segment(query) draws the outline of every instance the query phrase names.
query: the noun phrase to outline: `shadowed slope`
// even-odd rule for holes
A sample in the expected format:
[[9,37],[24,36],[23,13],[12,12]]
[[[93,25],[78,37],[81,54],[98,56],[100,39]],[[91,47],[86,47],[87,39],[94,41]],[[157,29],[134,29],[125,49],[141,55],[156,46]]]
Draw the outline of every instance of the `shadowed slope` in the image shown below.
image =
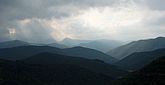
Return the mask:
[[114,78],[121,76],[127,73],[127,72],[124,71],[119,69],[118,68],[114,66],[103,62],[98,60],[92,60],[78,57],[74,57],[63,55],[48,53],[40,53],[42,54],[38,54],[34,56],[28,58],[24,60],[23,61],[27,63],[34,64],[50,65],[57,64],[69,64],[78,66],[89,70],[94,72],[99,73],[110,76]]
[[165,56],[162,57],[154,61],[148,65],[144,67],[144,68],[139,71],[133,73],[125,77],[114,82],[112,85],[165,85],[165,80],[164,82],[165,76]]
[[101,84],[107,85],[105,84],[113,79],[109,77],[101,74],[96,73],[80,67],[72,65],[66,64],[54,64],[53,66],[41,65],[31,65],[19,62],[14,62],[0,59],[0,85],[103,85]]
[[160,49],[152,51],[144,52],[137,52],[130,55],[116,63],[116,65],[124,69],[131,70],[136,70],[140,69],[146,65],[150,63],[154,60],[160,57],[161,56],[165,55],[165,47],[164,49]]
[[143,40],[135,41],[119,47],[108,52],[108,54],[109,54],[114,57],[120,59],[122,59],[135,52],[138,52],[151,51],[163,48],[165,48],[165,38],[163,37],[157,37],[159,38],[151,39]]

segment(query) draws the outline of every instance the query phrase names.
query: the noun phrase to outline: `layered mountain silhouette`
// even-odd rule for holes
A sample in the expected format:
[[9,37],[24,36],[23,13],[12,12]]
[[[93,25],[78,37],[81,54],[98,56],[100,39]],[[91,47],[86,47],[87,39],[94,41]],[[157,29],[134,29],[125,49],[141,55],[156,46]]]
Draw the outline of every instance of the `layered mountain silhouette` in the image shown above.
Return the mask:
[[58,42],[67,46],[72,47],[76,46],[81,43],[87,43],[93,41],[91,40],[82,40],[76,39],[66,38],[60,42]]
[[49,44],[45,44],[35,43],[31,43],[19,40],[12,40],[10,41],[0,42],[0,49],[5,48],[9,48],[21,46],[26,46],[30,45],[37,46],[47,46],[59,48],[67,48],[67,46],[62,44],[57,43],[57,42]]
[[0,49],[0,58],[12,60],[15,60],[24,59],[28,57],[39,53],[46,52],[59,54],[73,56],[77,57],[81,57],[89,59],[98,59],[108,63],[113,63],[117,61],[118,60],[102,52],[95,50],[87,48],[79,47],[70,48],[66,49],[62,49],[48,46],[34,46],[30,45],[28,46],[22,46],[10,48]]
[[104,52],[106,52],[119,46],[122,44],[121,42],[113,40],[96,40],[86,43],[81,43],[77,46],[79,46],[85,47],[97,50]]
[[106,62],[107,63],[114,63],[118,61],[118,60],[102,52],[92,49],[82,47],[78,46],[78,47],[69,48],[65,49],[63,49],[63,52],[70,56],[74,56],[81,57],[89,59],[98,59]]
[[68,48],[68,46],[62,44],[56,43],[52,43],[47,45],[48,46],[59,48]]
[[136,52],[130,55],[116,63],[116,65],[124,69],[129,70],[136,70],[140,69],[154,60],[158,59],[159,57],[165,55],[165,48],[161,48],[163,49],[153,50],[155,51],[141,52]]
[[65,45],[69,47],[73,47],[78,46],[89,48],[104,52],[106,53],[108,51],[122,45],[123,43],[123,42],[115,40],[108,40],[104,39],[96,40],[82,40],[74,39],[66,38],[62,41],[58,43],[60,43]]
[[23,60],[25,63],[34,64],[48,65],[59,64],[66,64],[78,66],[89,70],[94,72],[99,73],[110,76],[114,78],[116,78],[123,75],[127,73],[127,72],[120,69],[115,66],[102,62],[104,61],[96,60],[97,59],[93,60],[77,57],[75,57],[63,55],[48,53],[41,53]]
[[12,40],[14,41],[10,41],[0,42],[0,49],[5,48],[9,48],[21,46],[26,46],[30,44],[28,43],[23,41],[17,40]]
[[112,85],[164,85],[165,83],[164,79],[165,77],[165,56],[161,57],[151,63],[143,68],[143,69],[140,70],[132,73],[127,76],[124,77],[114,82]]
[[34,46],[28,45],[30,46],[23,46],[10,48],[0,49],[0,58],[10,60],[17,60],[24,59],[33,55],[35,55],[39,53],[46,52],[54,53],[63,54],[61,50],[61,49],[53,47],[45,46]]
[[102,84],[107,85],[108,82],[114,79],[112,77],[106,76],[102,74],[93,72],[88,70],[89,69],[82,68],[74,65],[64,64],[55,64],[47,66],[48,65],[38,65],[26,64],[21,62],[17,62],[6,60],[0,59],[0,85],[98,85]]
[[[4,42],[0,42],[0,85],[164,85],[165,72],[164,68],[165,60],[165,37],[157,37],[159,38],[135,41],[119,47],[120,43],[116,42],[112,42],[104,40],[102,41],[98,40],[84,40],[64,39],[62,42],[58,43],[47,44],[29,43],[22,41],[17,40]],[[104,52],[111,49],[113,49],[106,54]]]
[[108,54],[109,54],[114,57],[120,59],[122,59],[131,54],[135,52],[139,52],[150,51],[162,48],[165,48],[165,37],[159,37],[154,39],[150,39],[135,41],[130,43],[119,47],[108,52]]

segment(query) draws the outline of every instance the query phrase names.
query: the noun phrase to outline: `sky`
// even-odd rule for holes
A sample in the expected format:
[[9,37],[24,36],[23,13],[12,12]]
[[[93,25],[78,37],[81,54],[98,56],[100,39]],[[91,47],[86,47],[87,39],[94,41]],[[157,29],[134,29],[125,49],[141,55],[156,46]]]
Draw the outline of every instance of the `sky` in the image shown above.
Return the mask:
[[142,39],[153,38],[160,36],[165,36],[165,0],[0,0],[0,41],[13,40],[17,39],[26,41],[31,42],[50,43],[48,42],[60,41],[66,38],[91,40],[102,39],[114,40],[129,41]]

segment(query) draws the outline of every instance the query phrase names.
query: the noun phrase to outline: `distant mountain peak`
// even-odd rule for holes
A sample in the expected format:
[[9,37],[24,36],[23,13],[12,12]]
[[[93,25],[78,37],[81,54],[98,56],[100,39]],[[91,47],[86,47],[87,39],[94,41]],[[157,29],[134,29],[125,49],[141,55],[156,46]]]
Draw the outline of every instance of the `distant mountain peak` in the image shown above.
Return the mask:
[[72,49],[91,49],[89,48],[88,48],[80,46],[76,46],[71,48]]
[[29,43],[19,40],[14,40],[10,41],[0,42],[0,48],[9,48],[13,47],[22,46],[29,45]]
[[2,43],[13,42],[22,42],[27,43],[27,42],[19,40],[11,40],[9,41],[0,42]]
[[156,37],[158,38],[154,38],[157,39],[165,39],[165,37]]
[[67,38],[65,38],[61,41],[67,41],[74,40],[74,39],[66,37]]

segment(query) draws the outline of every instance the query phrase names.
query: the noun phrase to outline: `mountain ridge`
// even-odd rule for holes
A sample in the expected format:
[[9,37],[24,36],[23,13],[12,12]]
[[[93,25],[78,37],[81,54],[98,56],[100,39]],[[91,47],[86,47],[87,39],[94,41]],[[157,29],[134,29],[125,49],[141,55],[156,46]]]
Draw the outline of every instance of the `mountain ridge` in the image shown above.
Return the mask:
[[102,60],[107,63],[114,63],[118,61],[117,59],[100,51],[99,51],[89,48],[78,46],[77,47],[67,48],[62,51],[68,55],[73,56],[75,56],[82,57],[90,59],[98,59]]
[[[72,48],[62,49],[54,47],[46,46],[37,46],[30,45],[26,46],[21,46],[17,47],[9,48],[0,49],[0,57],[6,59],[12,60],[16,60],[23,59],[36,54],[44,52],[47,52],[59,54],[68,55],[78,57],[82,57],[90,59],[96,59],[103,60],[105,62],[109,63],[113,63],[117,61],[116,59],[99,51],[87,48],[80,47],[76,47]],[[82,50],[78,50],[74,48],[79,48]]]
[[106,84],[110,81],[114,79],[108,76],[107,76],[90,71],[87,69],[72,65],[66,64],[54,64],[53,66],[28,64],[21,62],[17,62],[6,60],[0,59],[0,85],[94,85]]
[[103,74],[115,78],[122,75],[126,74],[127,72],[120,69],[113,65],[106,63],[93,59],[94,60],[90,59],[87,59],[79,57],[69,56],[58,54],[51,53],[45,52],[47,53],[41,53],[30,57],[23,60],[20,60],[26,63],[33,64],[49,65],[58,64],[67,64],[74,65],[90,70],[94,72]]
[[156,37],[158,38],[149,39],[134,41],[130,43],[124,45],[114,49],[106,53],[109,54],[114,57],[120,59],[122,59],[131,54],[135,52],[139,52],[150,51],[162,48],[165,48],[165,37]]
[[116,80],[109,85],[164,85],[165,83],[164,79],[165,77],[165,56],[159,56],[159,58],[153,61],[149,64],[141,69],[137,71],[133,72],[126,76],[120,79]]
[[161,48],[163,49],[159,49],[152,51],[140,52],[136,52],[132,54],[117,62],[116,65],[124,69],[131,70],[136,70],[140,69],[154,60],[158,59],[160,55],[161,56],[165,55],[165,48]]

